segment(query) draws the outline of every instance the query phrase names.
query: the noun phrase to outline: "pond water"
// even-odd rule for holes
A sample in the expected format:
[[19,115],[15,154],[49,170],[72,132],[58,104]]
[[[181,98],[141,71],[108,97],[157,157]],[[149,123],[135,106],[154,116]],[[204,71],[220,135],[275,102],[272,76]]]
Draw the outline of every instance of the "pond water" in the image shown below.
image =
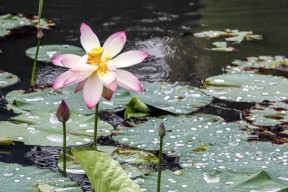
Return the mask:
[[[79,25],[84,22],[91,26],[102,42],[111,34],[122,30],[126,31],[128,39],[125,49],[136,49],[149,52],[150,56],[145,62],[129,69],[137,75],[141,80],[156,81],[162,80],[169,81],[182,81],[199,87],[203,79],[221,73],[223,67],[229,64],[235,59],[243,59],[250,56],[267,55],[286,55],[287,51],[288,33],[287,23],[288,17],[288,0],[264,0],[258,1],[254,0],[219,0],[215,1],[203,0],[183,0],[179,1],[171,0],[135,0],[131,1],[101,0],[72,0],[68,1],[60,0],[46,0],[44,4],[42,16],[53,20],[57,24],[54,29],[44,32],[44,37],[41,44],[69,44],[81,47],[79,39]],[[19,88],[28,88],[33,61],[25,56],[25,50],[36,45],[36,39],[33,31],[26,36],[4,39],[0,40],[0,63],[1,69],[18,75],[21,79]],[[249,31],[265,36],[263,41],[243,42],[234,46],[240,51],[232,52],[214,52],[203,49],[211,45],[211,41],[204,39],[198,39],[193,37],[192,33],[207,30],[222,30],[228,28]],[[0,0],[0,13],[21,13],[29,15],[37,14],[38,2],[34,0],[21,1],[17,0]],[[28,157],[33,163],[36,153],[41,160],[41,155],[35,152],[34,146],[20,147],[21,154],[14,147],[9,155],[0,154],[0,161],[29,164]],[[45,83],[50,82],[61,72],[44,63],[39,63],[37,74],[38,82],[45,79]],[[26,153],[34,154],[33,159]],[[45,154],[45,149],[40,152]]]
[[[56,24],[55,29],[46,32],[41,44],[69,44],[81,47],[79,40],[79,27],[81,23],[85,22],[92,27],[99,37],[103,41],[112,33],[123,30],[127,32],[128,40],[125,49],[138,49],[146,51],[151,55],[144,63],[130,69],[139,77],[144,80],[154,81],[158,80],[185,81],[197,85],[206,77],[221,73],[221,69],[235,59],[242,59],[248,56],[267,55],[285,55],[287,51],[287,34],[288,30],[285,26],[288,15],[288,2],[284,0],[275,1],[271,0],[256,1],[244,0],[195,1],[187,0],[180,1],[166,0],[160,0],[154,1],[150,0],[120,1],[108,1],[100,0],[96,2],[88,0],[84,1],[76,0],[67,1],[55,0],[44,1],[43,17],[52,18]],[[1,40],[0,48],[3,52],[0,56],[1,69],[17,74],[22,80],[23,86],[27,86],[29,81],[32,61],[25,56],[25,50],[36,45],[35,34],[31,34],[26,37],[16,39]],[[236,46],[239,52],[213,52],[202,49],[210,46],[211,41],[193,38],[192,35],[184,36],[180,34],[191,32],[197,32],[207,30],[222,30],[227,28],[252,31],[264,36],[264,41],[246,42]],[[0,13],[16,13],[33,14],[37,13],[38,3],[34,1],[0,0]],[[43,65],[37,70],[40,76],[48,76],[52,80],[57,72],[51,72],[51,67]]]

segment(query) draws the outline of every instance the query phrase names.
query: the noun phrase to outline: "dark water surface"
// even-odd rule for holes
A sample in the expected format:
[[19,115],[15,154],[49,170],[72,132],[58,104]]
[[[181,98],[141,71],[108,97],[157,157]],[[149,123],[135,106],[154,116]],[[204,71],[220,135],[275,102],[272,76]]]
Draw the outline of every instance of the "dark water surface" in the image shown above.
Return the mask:
[[[102,42],[113,33],[122,30],[126,31],[128,40],[124,50],[137,49],[146,51],[151,55],[144,63],[128,69],[144,80],[155,81],[159,80],[176,81],[184,81],[194,85],[199,86],[202,80],[207,77],[222,73],[222,68],[235,59],[243,59],[249,56],[268,55],[287,55],[288,46],[288,0],[282,0],[173,0],[124,0],[120,1],[114,0],[44,0],[43,17],[53,19],[57,26],[53,30],[44,32],[45,36],[42,41],[42,45],[49,44],[69,44],[81,47],[79,39],[80,32],[79,28],[81,23],[84,22],[91,26]],[[36,45],[36,30],[25,36],[0,40],[0,69],[13,73],[19,76],[22,80],[18,87],[27,88],[29,84],[31,70],[33,61],[25,56],[25,50]],[[211,41],[203,39],[197,39],[188,34],[206,30],[222,30],[227,28],[248,31],[263,35],[265,40],[260,41],[246,42],[233,46],[240,50],[236,52],[214,52],[205,50],[204,47],[211,47]],[[36,15],[38,10],[38,2],[34,0],[0,0],[0,14],[13,13],[21,13],[31,15]],[[10,155],[0,155],[0,161],[15,162],[21,161],[24,165],[27,158],[31,160],[26,163],[34,162],[35,154],[41,162],[41,156],[37,147],[23,147],[21,154],[13,148]],[[62,72],[54,67],[39,62],[38,71],[38,83],[41,79],[51,83],[56,75]],[[183,32],[188,35],[183,36]]]
[[[241,59],[248,56],[267,55],[285,55],[287,50],[287,39],[288,1],[284,0],[219,0],[215,1],[207,0],[182,0],[178,1],[172,0],[125,0],[121,1],[111,0],[72,0],[68,1],[60,0],[45,0],[42,16],[53,19],[56,24],[55,30],[46,31],[42,44],[71,44],[81,47],[79,40],[79,25],[84,22],[91,26],[102,42],[112,33],[122,30],[126,31],[128,38],[125,50],[138,49],[146,51],[151,55],[144,63],[130,69],[141,79],[153,81],[161,80],[182,81],[190,82],[194,85],[199,85],[202,79],[220,73],[222,67],[228,64],[234,59]],[[0,41],[0,48],[3,52],[0,56],[1,69],[14,73],[20,76],[24,85],[29,81],[31,68],[33,61],[25,56],[25,49],[36,45],[35,33],[15,40],[11,39]],[[183,32],[197,32],[205,30],[222,30],[226,28],[244,30],[251,30],[258,34],[264,35],[264,41],[244,42],[240,45],[235,45],[239,52],[215,52],[204,50],[205,47],[211,47],[211,41],[195,38],[191,35],[180,37]],[[0,13],[14,13],[37,14],[38,2],[34,0],[0,0]],[[50,83],[56,75],[60,73],[47,66],[43,65],[38,68],[38,74],[50,78]]]

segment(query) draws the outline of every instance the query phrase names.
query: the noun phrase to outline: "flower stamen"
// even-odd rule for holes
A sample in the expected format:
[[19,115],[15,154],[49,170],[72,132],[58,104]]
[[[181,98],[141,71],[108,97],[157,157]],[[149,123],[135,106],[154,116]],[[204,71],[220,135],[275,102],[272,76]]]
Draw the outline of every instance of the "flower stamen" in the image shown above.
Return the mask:
[[98,66],[101,61],[102,56],[104,49],[101,47],[96,47],[98,48],[93,48],[88,54],[87,64],[90,64]]

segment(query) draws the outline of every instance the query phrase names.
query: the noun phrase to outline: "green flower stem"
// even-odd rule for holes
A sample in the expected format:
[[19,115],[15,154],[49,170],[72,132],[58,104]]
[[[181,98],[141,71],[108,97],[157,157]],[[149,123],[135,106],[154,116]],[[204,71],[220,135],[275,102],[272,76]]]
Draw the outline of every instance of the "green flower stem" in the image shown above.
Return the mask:
[[95,108],[95,114],[94,129],[94,135],[93,144],[95,147],[97,151],[97,135],[98,121],[98,116],[99,106],[99,102],[98,102]]
[[30,85],[31,89],[33,90],[35,82],[35,76],[37,61],[39,50],[40,45],[41,41],[41,39],[39,38],[37,38],[37,47],[35,57],[34,59],[32,71]]
[[[32,72],[31,76],[30,85],[31,89],[34,90],[35,78],[36,67],[37,63],[39,48],[41,41],[41,37],[37,37],[37,47],[35,56],[33,64]],[[38,15],[38,20],[37,27],[38,31],[37,35],[41,29],[40,26],[40,21],[42,13],[43,1],[44,0],[39,0]]]
[[66,122],[62,122],[63,126],[63,176],[67,177],[66,176]]
[[40,21],[42,13],[43,1],[44,0],[39,0],[38,14],[38,28],[40,28]]
[[162,164],[162,154],[163,140],[164,136],[160,136],[160,145],[159,156],[158,169],[158,173],[157,188],[157,192],[160,192],[161,176]]

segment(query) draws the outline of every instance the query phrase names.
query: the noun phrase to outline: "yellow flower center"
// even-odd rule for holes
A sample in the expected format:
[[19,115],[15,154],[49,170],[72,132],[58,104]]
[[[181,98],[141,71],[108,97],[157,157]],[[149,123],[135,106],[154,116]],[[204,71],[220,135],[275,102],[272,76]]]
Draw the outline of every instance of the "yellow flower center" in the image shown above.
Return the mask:
[[111,59],[109,58],[102,59],[102,55],[104,50],[102,47],[96,47],[98,48],[93,48],[88,54],[87,64],[89,64],[93,65],[98,66],[97,72],[101,75],[103,75],[108,71],[108,67],[107,62],[108,61]]

